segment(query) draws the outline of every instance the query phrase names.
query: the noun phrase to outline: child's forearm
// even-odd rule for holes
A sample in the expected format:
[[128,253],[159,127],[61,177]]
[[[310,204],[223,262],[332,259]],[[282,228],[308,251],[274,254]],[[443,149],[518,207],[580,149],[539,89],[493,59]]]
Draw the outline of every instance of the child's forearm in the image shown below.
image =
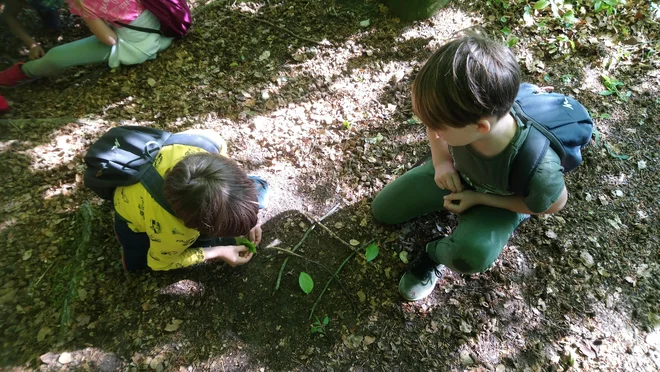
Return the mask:
[[30,49],[35,46],[39,44],[27,33],[21,24],[17,19],[15,14],[3,14],[3,18],[7,24],[11,32],[17,37]]
[[484,193],[479,193],[478,200],[479,204],[505,209],[518,213],[531,214],[529,215],[550,214],[555,213],[563,209],[567,201],[568,195],[566,188],[564,188],[558,199],[546,210],[542,212],[532,212],[527,206],[524,201],[524,197],[520,196],[503,196]]
[[452,161],[451,155],[449,151],[447,143],[443,140],[439,138],[436,134],[427,127],[427,135],[429,143],[431,149],[432,159],[435,168],[440,164],[450,161]]
[[485,205],[493,207],[498,208],[509,210],[517,213],[530,214],[538,214],[533,212],[528,208],[524,202],[524,198],[520,196],[503,196],[484,193],[479,193],[479,204]]
[[84,19],[90,30],[96,37],[100,41],[104,44],[110,46],[114,46],[117,41],[117,35],[115,31],[110,27],[106,23],[106,22],[100,19],[88,19],[84,18]]

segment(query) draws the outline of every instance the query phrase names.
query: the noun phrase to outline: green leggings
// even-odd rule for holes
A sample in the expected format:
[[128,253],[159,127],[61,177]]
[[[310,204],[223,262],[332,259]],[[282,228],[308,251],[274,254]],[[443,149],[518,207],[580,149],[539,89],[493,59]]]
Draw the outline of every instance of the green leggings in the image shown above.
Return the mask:
[[[496,260],[515,229],[526,216],[512,211],[482,205],[478,205],[460,214],[458,226],[450,236],[432,242],[427,245],[427,250],[434,261],[461,273],[470,274],[484,271]],[[428,162],[409,171],[385,187],[376,197],[372,205],[373,214],[378,221],[389,224],[398,224],[428,213],[443,210],[443,197],[451,192],[439,188],[434,181],[434,168],[432,162]]]
[[112,47],[104,44],[98,40],[94,35],[80,40],[58,46],[48,51],[42,58],[25,63],[22,67],[22,71],[29,76],[33,78],[38,78],[51,76],[59,74],[66,69],[70,67],[107,62],[109,58]]

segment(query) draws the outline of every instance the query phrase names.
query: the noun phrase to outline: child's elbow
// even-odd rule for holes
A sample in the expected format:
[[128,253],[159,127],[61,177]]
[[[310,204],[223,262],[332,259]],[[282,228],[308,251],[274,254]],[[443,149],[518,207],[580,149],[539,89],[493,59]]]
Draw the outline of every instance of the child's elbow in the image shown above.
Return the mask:
[[100,41],[104,44],[111,47],[115,45],[117,41],[116,40],[115,38],[110,35],[106,35],[108,36],[103,37]]
[[555,203],[552,204],[549,209],[542,213],[545,214],[551,214],[556,213],[560,211],[564,208],[567,203],[568,197],[568,193],[566,188],[564,188],[560,196]]

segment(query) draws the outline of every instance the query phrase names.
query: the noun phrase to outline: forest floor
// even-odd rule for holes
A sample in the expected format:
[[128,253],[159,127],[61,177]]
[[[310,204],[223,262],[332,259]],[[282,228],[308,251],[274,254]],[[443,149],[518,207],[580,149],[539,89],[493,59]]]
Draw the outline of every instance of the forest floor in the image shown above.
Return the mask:
[[[524,3],[502,0],[465,2],[440,10],[433,18],[416,22],[401,22],[377,2],[273,0],[230,4],[222,1],[196,6],[194,31],[148,63],[111,70],[103,66],[74,67],[63,75],[0,91],[14,108],[0,119],[0,243],[0,370],[79,370],[270,371],[454,370],[497,371],[586,370],[656,371],[660,368],[660,247],[657,214],[659,207],[660,25],[657,4],[634,0],[595,12],[589,0],[571,14],[566,7],[535,10]],[[427,152],[424,129],[411,115],[410,84],[425,59],[457,30],[479,25],[491,36],[510,44],[520,60],[525,80],[578,98],[592,113],[597,131],[579,169],[568,174],[569,205],[557,215],[534,217],[518,229],[493,267],[480,275],[464,276],[447,271],[430,297],[415,303],[404,302],[396,289],[400,277],[427,239],[453,231],[456,216],[438,212],[398,226],[383,226],[372,219],[369,202],[381,188],[407,170]],[[113,125],[148,125],[173,131],[211,127],[230,142],[230,155],[252,173],[266,178],[271,183],[270,204],[261,214],[264,236],[258,252],[249,264],[235,269],[216,263],[169,272],[126,275],[122,270],[109,207],[82,186],[83,156],[87,146]],[[24,49],[6,30],[0,33],[0,69],[26,59]],[[80,20],[63,12],[64,37],[45,41],[47,47],[89,35]],[[310,275],[316,285],[307,296],[298,285],[301,271]],[[363,249],[373,241],[379,248],[379,255],[368,263]],[[280,251],[299,245],[296,257]],[[337,278],[322,292],[333,271]]]

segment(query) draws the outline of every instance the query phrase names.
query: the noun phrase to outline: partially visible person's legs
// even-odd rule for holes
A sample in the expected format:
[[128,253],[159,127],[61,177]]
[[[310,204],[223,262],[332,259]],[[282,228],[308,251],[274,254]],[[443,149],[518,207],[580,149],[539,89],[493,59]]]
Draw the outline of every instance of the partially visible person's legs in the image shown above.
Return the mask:
[[425,251],[409,268],[402,278],[399,284],[399,291],[404,298],[413,301],[422,299],[431,293],[440,274],[439,269],[440,265],[444,265],[454,271],[465,274],[471,274],[485,271],[498,258],[507,242],[516,228],[528,216],[503,209],[486,206],[478,205],[461,214],[458,225],[450,236],[426,244]]
[[124,220],[115,213],[115,223],[114,225],[116,236],[121,246],[123,268],[129,272],[148,268],[147,257],[150,245],[150,241],[148,235],[145,233],[137,233],[132,231]]
[[397,224],[428,213],[443,210],[444,196],[449,194],[449,190],[444,190],[438,187],[434,180],[435,171],[431,160],[422,165],[407,172],[386,186],[375,198],[372,204],[372,211],[376,220],[389,224]]
[[485,271],[498,258],[507,242],[516,228],[527,216],[504,209],[478,205],[459,215],[458,225],[451,235],[442,239],[429,243],[426,249],[433,261],[444,265],[453,270],[465,274],[471,274]]
[[79,40],[56,47],[48,51],[45,56],[37,60],[27,62],[21,66],[21,70],[28,76],[32,78],[37,78],[50,76],[58,74],[62,72],[69,67],[107,62],[112,48],[100,42],[94,35],[90,37]]
[[10,108],[3,96],[0,96],[0,114],[2,114],[10,111]]

